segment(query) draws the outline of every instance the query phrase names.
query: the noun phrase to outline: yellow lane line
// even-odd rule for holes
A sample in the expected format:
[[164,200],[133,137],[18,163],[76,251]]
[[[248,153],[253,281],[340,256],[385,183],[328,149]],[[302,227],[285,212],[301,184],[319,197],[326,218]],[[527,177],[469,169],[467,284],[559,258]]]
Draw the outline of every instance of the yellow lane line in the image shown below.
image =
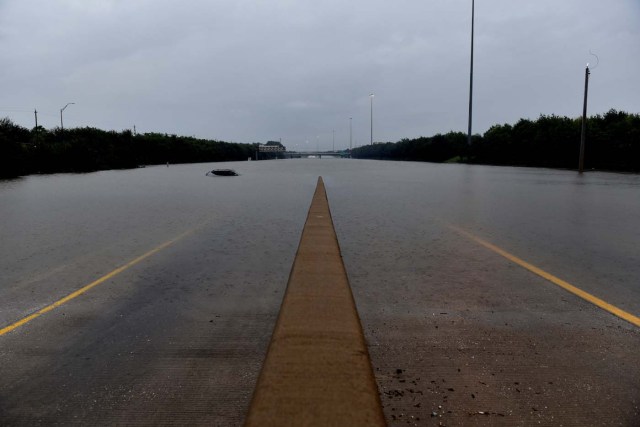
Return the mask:
[[194,230],[190,230],[162,244],[118,268],[83,287],[62,298],[55,302],[20,320],[1,329],[0,330],[0,336],[12,331],[19,327],[64,304],[74,299],[95,287],[153,255],[168,247],[192,232]]
[[524,268],[545,279],[573,294],[611,313],[620,318],[640,327],[640,318],[621,309],[589,293],[584,291],[573,285],[519,258],[495,245],[476,236],[463,229],[448,223],[449,228],[470,239]]

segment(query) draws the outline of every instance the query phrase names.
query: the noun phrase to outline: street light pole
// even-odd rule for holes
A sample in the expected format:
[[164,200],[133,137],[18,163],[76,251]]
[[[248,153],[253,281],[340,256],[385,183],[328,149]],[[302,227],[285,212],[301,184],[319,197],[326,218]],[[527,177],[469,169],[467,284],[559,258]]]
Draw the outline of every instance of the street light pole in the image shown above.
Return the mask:
[[474,0],[472,0],[472,8],[471,31],[471,48],[470,71],[470,80],[469,103],[468,130],[468,145],[471,145],[472,129],[472,108],[473,86],[473,70],[474,48]]
[[37,109],[34,109],[35,121],[35,138],[37,142],[38,132],[38,124],[37,113]]
[[335,152],[335,130],[331,131],[333,132],[333,136],[332,151]]
[[349,147],[350,151],[350,156],[351,158],[352,144],[352,117],[349,118],[350,122],[350,143]]
[[584,169],[584,157],[585,145],[586,133],[587,111],[587,106],[588,86],[590,71],[588,63],[585,70],[585,84],[584,93],[583,110],[581,132],[581,140],[579,156],[579,173],[582,174]]
[[372,92],[370,95],[370,102],[371,106],[370,111],[371,109],[370,120],[371,125],[370,136],[370,145],[374,144],[373,143],[373,101],[374,95]]
[[63,112],[69,105],[76,104],[73,102],[69,102],[71,103],[67,103],[60,111],[61,130],[62,131],[64,130],[63,123]]

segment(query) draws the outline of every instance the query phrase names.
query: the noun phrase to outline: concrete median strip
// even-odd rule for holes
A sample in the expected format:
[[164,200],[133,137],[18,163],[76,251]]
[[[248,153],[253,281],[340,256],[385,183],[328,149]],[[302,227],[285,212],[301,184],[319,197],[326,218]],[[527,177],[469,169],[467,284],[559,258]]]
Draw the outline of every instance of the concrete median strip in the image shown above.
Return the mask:
[[360,322],[342,259],[330,212],[323,181],[320,177],[309,211],[278,318],[245,423],[246,426],[324,426],[385,425],[381,404]]

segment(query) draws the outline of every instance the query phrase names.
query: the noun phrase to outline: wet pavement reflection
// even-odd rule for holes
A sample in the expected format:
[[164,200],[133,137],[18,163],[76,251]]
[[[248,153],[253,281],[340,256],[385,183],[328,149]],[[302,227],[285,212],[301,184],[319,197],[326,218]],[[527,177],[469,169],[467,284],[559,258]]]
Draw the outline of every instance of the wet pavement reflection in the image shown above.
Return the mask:
[[[389,424],[481,425],[637,423],[639,419],[640,379],[636,355],[640,340],[637,328],[560,289],[448,228],[449,224],[460,227],[573,284],[633,314],[640,316],[640,175],[498,167],[328,159],[289,160],[164,166],[132,170],[28,177],[0,183],[0,327],[6,326],[61,298],[186,231],[193,233],[57,309],[0,338],[0,416],[6,425],[61,424],[199,424],[241,425],[270,337],[318,175],[323,177],[348,274],[361,317]],[[239,177],[204,176],[209,170],[233,168]]]

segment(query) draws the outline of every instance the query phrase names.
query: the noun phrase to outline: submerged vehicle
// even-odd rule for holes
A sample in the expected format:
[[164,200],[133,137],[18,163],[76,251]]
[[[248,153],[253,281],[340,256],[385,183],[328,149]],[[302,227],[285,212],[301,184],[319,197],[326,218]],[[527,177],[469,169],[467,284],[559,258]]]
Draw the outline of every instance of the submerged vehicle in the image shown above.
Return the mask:
[[238,175],[234,170],[230,169],[215,169],[208,172],[207,172],[206,176],[238,176]]

